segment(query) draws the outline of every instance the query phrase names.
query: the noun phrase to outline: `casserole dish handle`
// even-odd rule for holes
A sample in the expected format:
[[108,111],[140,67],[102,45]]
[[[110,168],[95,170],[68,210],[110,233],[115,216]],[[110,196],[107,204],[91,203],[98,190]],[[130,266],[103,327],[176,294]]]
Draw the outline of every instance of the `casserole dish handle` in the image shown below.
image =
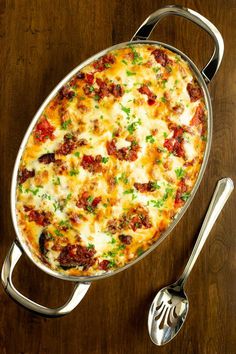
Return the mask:
[[22,254],[21,248],[16,239],[12,245],[5,259],[2,269],[1,277],[3,285],[5,290],[11,298],[24,307],[30,310],[35,313],[48,317],[59,317],[65,315],[69,313],[78,305],[85,295],[89,288],[90,283],[76,283],[72,294],[68,300],[65,304],[57,308],[48,308],[34,302],[26,297],[18,291],[15,287],[13,283],[12,278],[13,271],[16,265]]
[[208,84],[214,76],[218,70],[221,63],[224,51],[224,44],[223,39],[220,33],[216,27],[207,19],[203,16],[196,12],[190,9],[181,6],[171,5],[160,9],[150,15],[143,23],[139,28],[130,41],[141,40],[147,40],[151,34],[156,25],[165,17],[169,15],[175,15],[183,17],[193,22],[199,26],[203,29],[213,38],[214,42],[214,51],[212,56],[206,66],[202,69],[201,73],[206,83]]

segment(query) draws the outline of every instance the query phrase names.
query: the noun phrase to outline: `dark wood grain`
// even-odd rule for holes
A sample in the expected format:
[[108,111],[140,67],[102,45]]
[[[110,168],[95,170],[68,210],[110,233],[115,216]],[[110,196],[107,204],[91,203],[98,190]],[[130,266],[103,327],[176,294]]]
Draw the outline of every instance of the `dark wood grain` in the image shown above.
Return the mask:
[[[119,275],[94,283],[82,303],[68,316],[58,319],[47,319],[36,316],[18,306],[0,288],[0,353],[7,354],[23,353],[32,354],[65,354],[69,353],[84,354],[144,354],[148,353],[185,354],[234,354],[236,346],[235,325],[236,302],[235,261],[235,195],[231,197],[214,228],[190,277],[186,288],[190,303],[190,308],[186,324],[176,339],[163,348],[158,348],[151,343],[147,330],[147,316],[149,307],[155,293],[159,288],[175,280],[182,270],[189,255],[215,186],[217,180],[224,176],[230,176],[236,180],[235,156],[236,144],[236,128],[235,106],[236,84],[236,25],[236,4],[235,0],[219,1],[181,1],[177,2],[196,10],[212,21],[221,31],[225,41],[225,55],[221,68],[209,87],[214,111],[214,135],[209,163],[202,183],[192,204],[181,221],[169,237],[151,254],[142,261]],[[168,2],[155,0],[127,0],[122,2],[117,0],[40,0],[0,0],[0,180],[1,264],[15,236],[11,220],[9,199],[11,174],[17,152],[25,131],[39,105],[61,78],[82,61],[93,54],[113,44],[128,40],[147,16]],[[200,68],[207,62],[213,47],[212,42],[206,34],[194,25],[179,18],[167,18],[154,31],[152,38],[161,41],[171,43],[188,54]],[[14,274],[15,283],[24,294],[41,303],[55,307],[65,301],[72,288],[72,284],[54,279],[38,269],[24,256]]]

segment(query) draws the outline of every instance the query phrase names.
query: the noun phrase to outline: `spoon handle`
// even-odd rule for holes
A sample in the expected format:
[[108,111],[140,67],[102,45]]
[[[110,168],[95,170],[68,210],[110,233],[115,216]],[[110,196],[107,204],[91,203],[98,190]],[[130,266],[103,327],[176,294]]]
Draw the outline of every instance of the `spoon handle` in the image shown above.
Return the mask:
[[214,224],[234,188],[234,184],[231,178],[224,178],[218,181],[218,182],[213,196],[203,223],[196,242],[190,257],[186,266],[180,278],[176,283],[177,286],[183,287],[197,259]]

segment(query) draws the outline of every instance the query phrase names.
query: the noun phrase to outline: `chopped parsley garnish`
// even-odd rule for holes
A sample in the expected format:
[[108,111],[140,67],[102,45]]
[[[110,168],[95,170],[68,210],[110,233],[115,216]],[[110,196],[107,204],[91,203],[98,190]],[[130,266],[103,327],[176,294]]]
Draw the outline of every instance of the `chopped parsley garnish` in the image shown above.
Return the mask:
[[161,101],[164,103],[166,103],[166,101],[167,101],[165,97],[163,97],[165,96],[161,97]]
[[102,163],[106,163],[105,164],[108,162],[109,158],[110,157],[102,157]]
[[141,120],[139,119],[138,121],[134,122],[127,126],[127,129],[130,134],[134,134],[132,133],[137,129],[137,125],[141,125]]
[[165,191],[165,193],[163,197],[163,201],[166,201],[169,196],[172,196],[173,192],[173,188],[169,187],[167,187]]
[[55,229],[54,232],[56,236],[65,236],[59,231],[61,230]]
[[39,188],[34,189],[28,188],[24,191],[27,193],[30,192],[34,195],[36,196],[39,191]]
[[74,156],[79,157],[80,157],[80,152],[76,152],[75,151]]
[[134,134],[132,133],[136,130],[137,124],[137,122],[135,122],[131,123],[131,124],[127,126],[127,129],[130,134]]
[[79,172],[80,171],[76,170],[73,169],[69,171],[70,176],[75,176],[79,174]]
[[166,87],[167,80],[165,79],[163,79],[161,83],[162,90],[163,89],[167,88]]
[[158,200],[151,200],[150,202],[152,203],[153,207],[159,208],[163,207],[164,203],[168,198],[170,195],[171,197],[173,193],[173,189],[169,187],[167,187],[165,191],[164,196],[163,195],[162,199]]
[[178,179],[182,179],[185,175],[185,172],[182,167],[175,169],[175,173]]
[[70,125],[72,123],[71,119],[69,119],[65,121],[61,124],[61,129],[66,130],[67,130],[69,124]]
[[69,220],[62,220],[59,222],[59,226],[62,227],[71,228],[71,224],[70,224]]
[[61,184],[60,179],[61,178],[57,177],[55,179],[54,177],[52,181],[54,185],[60,185]]
[[70,133],[66,134],[66,136],[67,139],[72,139],[73,137],[74,136]]
[[167,138],[168,135],[165,131],[163,134],[164,138]]
[[128,76],[132,76],[137,74],[134,72],[132,72],[128,70],[126,70],[127,77]]
[[87,199],[87,201],[91,204],[93,200],[93,197],[91,196],[90,195]]
[[136,193],[135,195],[135,191],[132,187],[131,189],[126,190],[122,193],[125,194],[131,194],[132,196],[132,200],[136,199],[137,197]]
[[187,201],[187,200],[190,196],[190,192],[185,192],[187,193],[183,193],[181,197],[182,200]]
[[46,199],[51,200],[51,196],[49,194],[45,193],[40,196],[41,198],[41,199],[45,200],[43,199]]
[[110,63],[106,63],[104,64],[106,68],[110,68],[111,66],[111,64]]
[[89,88],[89,91],[92,92],[96,89],[91,85]]
[[160,200],[153,200],[149,201],[153,204],[153,207],[159,208],[163,206],[164,202],[162,199]]
[[134,193],[134,189],[132,188],[127,190],[126,190],[122,193],[125,194],[130,194]]
[[156,73],[161,69],[158,67],[153,67],[152,70]]
[[159,189],[160,189],[160,184],[159,186],[158,182],[154,181],[152,182],[151,183],[152,188],[156,190]]
[[121,110],[125,113],[126,113],[129,118],[130,112],[130,108],[126,107],[121,104]]
[[201,138],[203,141],[207,141],[207,136],[201,136]]
[[115,176],[117,177],[115,177],[115,182],[116,184],[121,181],[122,182],[125,184],[128,184],[128,179],[125,173],[123,172],[120,177]]
[[53,202],[54,211],[56,212],[56,211],[61,209],[61,206],[59,202],[57,200],[54,204]]
[[91,249],[95,248],[94,244],[89,243],[87,247],[87,249]]
[[142,61],[143,59],[140,55],[132,45],[129,45],[130,48],[133,54],[133,57],[132,64],[142,64]]
[[95,101],[99,101],[100,100],[100,96],[99,95],[95,95],[94,98]]
[[138,247],[137,252],[138,257],[142,255],[144,252],[145,251],[141,248],[139,248]]
[[115,244],[116,243],[116,239],[113,237],[112,237],[110,242],[111,244]]
[[147,136],[146,137],[146,142],[154,143],[155,141],[154,137],[151,135]]
[[66,201],[69,201],[71,199],[72,193],[69,193],[66,197]]
[[122,250],[126,248],[127,247],[123,244],[122,244],[118,246],[118,250]]
[[121,59],[122,63],[124,63],[126,66],[128,64],[126,60],[123,59],[122,61]]

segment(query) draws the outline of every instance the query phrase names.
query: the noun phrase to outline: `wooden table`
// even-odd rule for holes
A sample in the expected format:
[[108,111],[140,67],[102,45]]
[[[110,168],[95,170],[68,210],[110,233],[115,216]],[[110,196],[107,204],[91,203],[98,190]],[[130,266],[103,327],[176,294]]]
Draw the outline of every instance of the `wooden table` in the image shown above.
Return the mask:
[[[114,277],[94,283],[82,303],[68,316],[58,319],[45,319],[32,314],[14,303],[0,288],[0,352],[10,354],[18,353],[37,354],[75,353],[128,354],[165,353],[234,354],[236,345],[235,340],[236,285],[235,280],[235,199],[233,195],[222,213],[207,242],[187,284],[186,290],[190,301],[190,308],[186,324],[176,339],[163,348],[158,348],[151,343],[147,330],[147,316],[150,304],[157,290],[175,280],[180,273],[191,251],[216,183],[221,176],[230,176],[235,179],[236,121],[235,112],[236,40],[236,1],[182,1],[178,2],[199,12],[215,24],[222,33],[225,43],[225,55],[221,68],[209,86],[214,112],[214,135],[209,164],[202,183],[192,204],[179,224],[159,248],[136,265]],[[17,152],[25,131],[40,104],[61,78],[82,61],[93,54],[116,43],[129,40],[144,19],[155,10],[165,5],[165,1],[115,0],[50,0],[0,0],[0,123],[0,157],[1,239],[1,264],[15,236],[11,220],[9,199],[12,169]],[[173,17],[165,19],[155,30],[151,38],[172,44],[189,55],[201,69],[212,53],[213,43],[205,32],[185,20]],[[60,305],[65,301],[72,288],[72,284],[51,278],[35,267],[26,257],[22,257],[14,275],[15,283],[23,293],[38,302],[52,306]]]

